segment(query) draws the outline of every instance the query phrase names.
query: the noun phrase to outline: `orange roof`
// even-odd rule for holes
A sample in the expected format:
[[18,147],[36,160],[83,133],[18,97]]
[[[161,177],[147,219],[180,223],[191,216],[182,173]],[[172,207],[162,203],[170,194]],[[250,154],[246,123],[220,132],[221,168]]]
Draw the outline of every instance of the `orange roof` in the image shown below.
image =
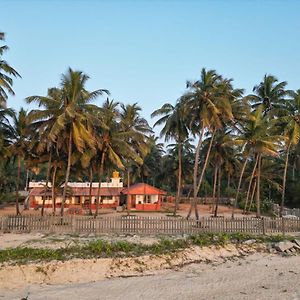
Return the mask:
[[[143,183],[137,183],[139,184],[135,184],[129,187],[129,192],[130,194],[141,195],[166,195],[167,193],[167,192],[147,184]],[[126,188],[122,190],[123,195],[128,193],[128,189]]]

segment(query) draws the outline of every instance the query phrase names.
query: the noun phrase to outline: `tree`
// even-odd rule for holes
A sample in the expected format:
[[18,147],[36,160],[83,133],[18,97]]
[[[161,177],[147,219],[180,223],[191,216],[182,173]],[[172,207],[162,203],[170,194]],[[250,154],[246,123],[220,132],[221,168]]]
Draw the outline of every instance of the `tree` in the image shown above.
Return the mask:
[[[7,45],[4,45],[0,46],[0,105],[3,104],[5,105],[8,97],[8,93],[14,96],[14,92],[12,88],[13,82],[13,81],[12,77],[17,78],[17,77],[21,77],[17,71],[8,64],[3,58],[3,54],[9,49]],[[0,33],[0,41],[5,41],[5,33],[1,32]]]
[[20,175],[21,164],[25,157],[29,146],[28,133],[28,122],[27,113],[22,107],[18,114],[13,114],[12,126],[11,124],[10,129],[9,137],[10,143],[9,150],[13,158],[17,160],[17,166],[18,172],[17,170],[16,191],[16,214],[20,216],[19,201]]
[[169,104],[165,104],[159,109],[153,112],[151,116],[154,117],[158,116],[163,115],[154,125],[155,126],[164,124],[162,129],[160,135],[165,137],[165,141],[169,141],[170,139],[174,139],[178,146],[178,168],[177,191],[175,201],[174,215],[176,215],[179,203],[181,193],[182,179],[182,152],[183,142],[187,139],[188,135],[188,131],[185,110],[185,106],[179,100],[175,106]]
[[94,117],[93,112],[99,108],[89,103],[104,93],[108,94],[107,90],[101,89],[90,92],[86,90],[85,86],[89,77],[80,71],[75,71],[69,68],[66,74],[62,75],[60,90],[58,90],[54,97],[48,97],[34,96],[27,98],[29,102],[49,103],[51,104],[58,100],[59,104],[59,110],[55,112],[55,121],[52,125],[49,133],[49,137],[55,144],[61,136],[66,142],[64,148],[67,154],[67,165],[62,199],[61,212],[61,216],[63,216],[67,190],[67,186],[69,181],[71,166],[71,158],[75,148],[79,153],[83,153],[86,148],[95,148],[95,141],[90,129],[91,129],[91,123],[99,121]]
[[125,127],[123,122],[121,127],[122,118],[120,118],[120,112],[118,108],[119,103],[112,100],[107,99],[103,104],[101,108],[98,112],[99,126],[94,129],[96,133],[95,135],[97,150],[97,155],[100,159],[98,170],[99,186],[97,196],[95,218],[98,214],[100,198],[101,181],[104,171],[105,164],[113,166],[120,170],[125,170],[125,162],[131,160],[139,164],[142,164],[142,159],[136,151],[138,143],[137,137],[140,137],[139,133],[132,128]]
[[[188,115],[191,117],[190,128],[194,136],[198,136],[198,141],[195,156],[193,183],[194,197],[187,218],[189,218],[194,206],[196,219],[199,220],[199,214],[197,208],[197,196],[203,180],[210,153],[212,142],[216,131],[224,127],[224,121],[233,120],[231,104],[230,98],[234,98],[233,88],[231,84],[231,80],[224,79],[213,70],[206,71],[206,70],[202,68],[200,80],[193,82],[188,82],[187,86],[189,90],[183,97],[183,100],[189,109]],[[200,176],[198,179],[199,158],[204,135],[207,131],[211,133],[211,142],[207,152]]]
[[282,132],[286,140],[285,142],[286,154],[284,170],[283,178],[282,195],[281,201],[280,216],[282,216],[285,199],[286,182],[288,166],[289,157],[290,151],[292,146],[298,145],[300,138],[300,88],[299,90],[290,92],[289,92],[293,98],[286,102],[286,106],[285,115],[278,119],[279,126],[282,128],[281,132]]
[[246,96],[251,101],[253,109],[255,109],[259,106],[263,106],[263,115],[265,116],[269,114],[275,115],[279,113],[282,108],[284,108],[284,101],[287,94],[286,88],[287,82],[283,81],[278,83],[278,79],[275,76],[266,74],[263,79],[264,80],[254,87],[252,91],[256,93]]
[[[263,109],[265,108],[261,104],[257,109],[250,114],[248,120],[244,123],[243,127],[243,131],[239,137],[234,141],[238,144],[242,144],[244,148],[244,152],[247,152],[246,157],[245,164],[251,154],[253,161],[255,161],[249,185],[246,202],[247,203],[248,198],[251,184],[256,171],[256,198],[257,216],[260,217],[260,193],[261,161],[263,156],[271,156],[275,157],[278,156],[278,150],[280,146],[280,136],[272,134],[271,129],[273,125],[264,115]],[[241,174],[240,179],[242,178],[244,169]]]

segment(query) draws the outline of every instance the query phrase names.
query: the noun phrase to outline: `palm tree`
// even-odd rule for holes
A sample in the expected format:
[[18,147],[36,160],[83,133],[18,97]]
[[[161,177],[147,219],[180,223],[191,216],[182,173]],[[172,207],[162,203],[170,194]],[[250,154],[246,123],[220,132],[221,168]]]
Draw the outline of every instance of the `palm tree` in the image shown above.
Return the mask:
[[17,168],[16,193],[16,214],[20,216],[19,201],[19,196],[20,178],[21,164],[25,157],[28,150],[29,145],[28,134],[28,122],[27,113],[22,107],[18,114],[13,116],[10,134],[9,138],[10,142],[9,150],[13,158],[17,160]]
[[104,171],[105,164],[113,166],[123,171],[125,167],[125,162],[131,160],[139,164],[142,164],[142,159],[136,151],[135,145],[137,141],[135,138],[138,134],[132,128],[127,130],[126,128],[121,126],[120,115],[118,108],[119,103],[107,99],[103,104],[96,117],[100,120],[99,125],[94,129],[95,131],[96,146],[98,151],[97,155],[100,159],[98,171],[99,185],[97,196],[95,218],[98,214],[100,198],[101,181]]
[[148,153],[143,157],[143,161],[142,165],[134,164],[131,165],[131,181],[134,182],[140,181],[145,182],[151,182],[154,187],[156,183],[158,184],[160,183],[157,179],[161,173],[162,169],[162,158],[165,152],[163,143],[158,142],[159,138],[151,134],[147,139],[147,143]]
[[258,85],[254,86],[253,91],[255,94],[248,95],[247,97],[252,104],[252,108],[256,108],[261,105],[263,106],[263,115],[266,116],[266,114],[270,113],[277,115],[283,107],[284,109],[285,98],[287,94],[286,88],[287,82],[283,81],[284,82],[278,82],[278,80],[275,76],[266,74],[264,77],[262,82]]
[[182,181],[182,149],[184,141],[188,138],[187,117],[185,113],[185,107],[181,101],[179,100],[175,106],[168,104],[164,104],[161,108],[157,110],[152,113],[151,117],[162,116],[154,125],[155,126],[164,124],[160,134],[161,137],[165,136],[165,141],[169,141],[170,139],[174,139],[178,146],[178,168],[177,191],[175,201],[174,215],[176,215],[179,203],[181,193]]
[[[195,214],[197,221],[199,218],[197,207],[197,196],[203,180],[210,153],[211,147],[216,131],[224,127],[224,120],[233,120],[231,104],[231,99],[235,97],[231,83],[232,80],[224,79],[213,70],[206,71],[206,70],[202,68],[200,81],[192,82],[188,82],[187,86],[189,90],[183,97],[183,101],[189,108],[189,114],[191,117],[190,127],[193,135],[198,137],[198,141],[195,156],[193,183],[194,193],[194,197],[187,218],[189,218],[192,212],[193,206],[195,209]],[[198,173],[200,152],[205,132],[211,132],[211,140],[200,176],[198,179]]]
[[300,138],[300,89],[296,91],[290,92],[292,99],[286,102],[286,114],[278,119],[279,126],[283,128],[282,132],[286,140],[285,144],[286,146],[286,154],[283,179],[282,193],[280,213],[280,217],[282,214],[285,200],[286,180],[287,176],[288,164],[290,151],[292,146],[298,145]]
[[[80,71],[73,71],[70,67],[66,74],[62,75],[61,88],[55,93],[55,97],[48,97],[34,96],[27,98],[28,103],[35,101],[43,105],[57,101],[59,102],[59,111],[55,110],[55,121],[52,125],[49,134],[49,138],[56,144],[59,138],[63,137],[66,142],[64,146],[67,154],[67,164],[61,209],[61,217],[64,213],[64,206],[66,199],[67,186],[69,181],[71,166],[71,159],[74,149],[83,154],[85,148],[95,148],[95,140],[90,130],[89,124],[99,121],[93,116],[94,111],[98,109],[95,105],[89,103],[104,93],[108,94],[107,90],[100,89],[92,92],[87,91],[85,87],[87,81],[89,77]],[[46,115],[47,108],[44,113]]]
[[263,156],[271,156],[275,157],[278,156],[278,151],[280,144],[280,136],[272,134],[271,128],[273,124],[264,116],[264,106],[260,105],[257,109],[250,114],[248,119],[243,126],[243,131],[241,135],[234,141],[238,144],[242,144],[246,153],[246,159],[242,171],[240,178],[241,179],[243,175],[245,165],[250,155],[253,157],[253,161],[255,161],[249,185],[246,201],[247,202],[250,191],[249,190],[253,179],[256,172],[256,198],[257,216],[260,217],[260,193],[261,161]]
[[[214,170],[213,199],[215,204],[214,209],[214,216],[217,217],[218,211],[218,206],[220,198],[222,175],[223,170],[229,172],[229,169],[233,167],[232,165],[235,154],[234,152],[235,150],[232,146],[232,141],[233,137],[231,136],[229,131],[220,130],[217,133],[213,142],[210,156],[210,160]],[[215,199],[216,190],[218,186],[218,195]],[[207,140],[207,145],[211,144],[210,143],[210,139]]]
[[[12,77],[21,77],[18,72],[7,63],[2,57],[5,52],[9,49],[7,45],[2,45],[4,46],[0,46],[0,105],[2,104],[6,104],[6,101],[8,97],[8,93],[12,95],[15,95],[13,89],[12,90],[13,81]],[[5,33],[1,32],[0,33],[0,41],[5,41]]]

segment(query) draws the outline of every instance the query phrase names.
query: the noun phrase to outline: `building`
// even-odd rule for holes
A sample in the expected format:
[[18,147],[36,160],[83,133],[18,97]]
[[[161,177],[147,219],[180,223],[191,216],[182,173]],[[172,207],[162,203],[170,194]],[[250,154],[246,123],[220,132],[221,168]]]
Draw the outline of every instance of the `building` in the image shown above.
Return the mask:
[[[120,178],[118,172],[114,172],[110,182],[102,182],[100,187],[100,198],[99,207],[106,208],[114,208],[120,205],[120,196],[123,189],[123,183]],[[90,183],[86,182],[68,182],[67,198],[65,204],[65,208],[71,207],[75,207],[88,208],[90,205],[89,197],[90,191]],[[31,208],[36,208],[41,207],[43,203],[43,199],[45,195],[45,182],[30,182],[29,185],[30,192],[29,195],[29,204]],[[91,190],[91,208],[94,209],[96,208],[97,198],[99,183],[93,182]],[[49,182],[48,186],[50,189],[46,192],[45,207],[49,209],[53,205],[51,192],[51,185]],[[60,207],[62,202],[62,190],[55,196],[55,203],[56,207]]]
[[[128,203],[128,209],[133,210],[158,211],[160,210],[161,206],[162,197],[166,195],[166,192],[147,184],[139,183],[131,186],[128,194],[128,189],[124,187],[118,172],[114,172],[110,182],[101,182],[99,208],[115,208],[121,205]],[[90,183],[86,182],[68,182],[67,196],[65,204],[65,208],[77,207],[75,208],[88,209],[91,207],[92,211],[96,209],[97,198],[99,183],[92,183],[91,192],[91,205],[90,202]],[[37,208],[42,207],[44,198],[45,196],[45,208],[52,208],[53,206],[51,191],[51,183],[48,184],[48,190],[45,194],[45,182],[30,182],[29,187],[30,191],[29,196],[29,206],[32,208]],[[61,207],[62,199],[62,186],[57,194],[55,198],[55,207],[57,208]]]
[[159,211],[161,207],[162,197],[166,196],[166,192],[150,185],[143,183],[140,183],[130,186],[128,190],[127,188],[123,189],[121,193],[127,196],[128,208],[129,210],[136,209],[134,210],[153,211]]

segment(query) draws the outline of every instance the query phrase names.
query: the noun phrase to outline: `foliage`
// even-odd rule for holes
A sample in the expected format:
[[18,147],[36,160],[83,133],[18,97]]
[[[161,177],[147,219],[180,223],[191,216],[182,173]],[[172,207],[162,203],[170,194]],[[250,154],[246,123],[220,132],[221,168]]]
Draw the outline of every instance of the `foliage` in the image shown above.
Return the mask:
[[291,237],[279,235],[275,236],[264,236],[239,233],[223,233],[217,234],[209,233],[193,234],[185,238],[162,238],[157,243],[149,244],[140,244],[128,242],[123,240],[112,242],[101,240],[94,240],[82,245],[80,244],[68,247],[56,249],[35,248],[23,247],[19,247],[0,250],[0,263],[8,262],[22,264],[37,261],[68,260],[73,258],[88,259],[92,258],[121,257],[134,257],[144,255],[156,255],[169,254],[186,248],[193,245],[200,246],[200,247],[213,245],[222,246],[229,243],[241,243],[247,240],[254,239],[258,242],[268,243],[291,239]]

